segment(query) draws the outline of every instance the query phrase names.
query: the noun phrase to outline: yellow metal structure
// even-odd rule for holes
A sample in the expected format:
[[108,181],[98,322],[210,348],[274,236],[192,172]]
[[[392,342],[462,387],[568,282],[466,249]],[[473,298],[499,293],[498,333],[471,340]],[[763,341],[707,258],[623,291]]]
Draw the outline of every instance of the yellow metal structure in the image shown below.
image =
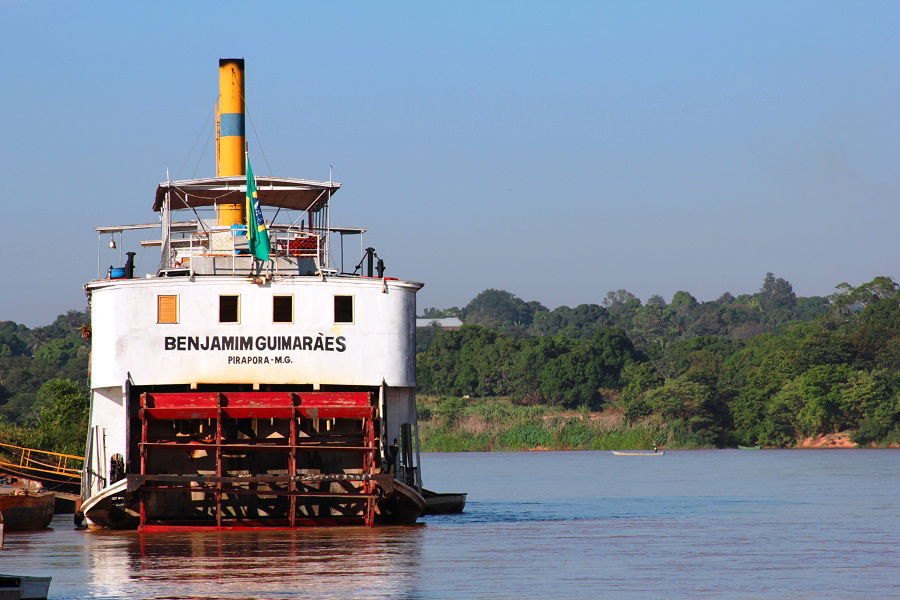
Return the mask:
[[[217,145],[217,176],[226,176],[245,175],[245,110],[244,87],[244,59],[219,59],[219,98],[217,120],[218,130]],[[245,212],[244,203],[219,205],[217,224],[227,226],[245,223]]]
[[0,470],[5,470],[13,474],[28,477],[33,477],[60,483],[66,483],[80,478],[85,458],[80,456],[26,448],[8,444],[0,443]]

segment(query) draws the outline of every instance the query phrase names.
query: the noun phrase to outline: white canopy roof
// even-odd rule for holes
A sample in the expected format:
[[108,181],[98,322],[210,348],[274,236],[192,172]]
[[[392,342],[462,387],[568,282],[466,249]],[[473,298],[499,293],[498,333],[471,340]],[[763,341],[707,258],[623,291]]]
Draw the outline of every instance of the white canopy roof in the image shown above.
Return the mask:
[[[238,204],[245,201],[246,176],[223,177],[187,180],[160,183],[156,191],[153,210],[157,212],[161,210],[167,190],[172,192],[170,208],[174,210],[210,206],[217,204]],[[338,182],[326,182],[298,179],[257,176],[256,181],[258,196],[261,205],[284,208],[292,210],[317,211],[324,205],[330,194],[334,194],[342,185]]]

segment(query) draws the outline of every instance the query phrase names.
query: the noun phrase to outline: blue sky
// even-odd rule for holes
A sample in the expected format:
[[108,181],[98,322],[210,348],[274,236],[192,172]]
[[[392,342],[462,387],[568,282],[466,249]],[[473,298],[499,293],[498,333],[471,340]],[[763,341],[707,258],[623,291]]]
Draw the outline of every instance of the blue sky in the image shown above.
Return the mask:
[[[329,164],[344,187],[335,199],[332,223],[370,227],[366,239],[386,260],[389,275],[424,281],[420,307],[462,305],[485,287],[498,287],[551,306],[600,301],[608,290],[626,288],[642,298],[686,289],[701,299],[757,291],[767,270],[789,280],[801,295],[827,294],[841,281],[859,284],[881,274],[898,277],[900,205],[900,11],[896,2],[640,2],[254,3],[240,2],[76,3],[0,0],[3,135],[0,181],[7,223],[2,243],[8,267],[0,298],[0,317],[36,326],[85,303],[81,285],[96,274],[96,226],[154,221],[152,193],[168,167],[175,178],[214,174],[212,144],[198,164],[200,142],[189,155],[211,112],[217,91],[217,58],[246,57],[248,106],[268,162],[255,158],[256,173],[327,179]],[[157,257],[144,253],[138,271],[149,271]],[[251,156],[263,156],[251,131]]]

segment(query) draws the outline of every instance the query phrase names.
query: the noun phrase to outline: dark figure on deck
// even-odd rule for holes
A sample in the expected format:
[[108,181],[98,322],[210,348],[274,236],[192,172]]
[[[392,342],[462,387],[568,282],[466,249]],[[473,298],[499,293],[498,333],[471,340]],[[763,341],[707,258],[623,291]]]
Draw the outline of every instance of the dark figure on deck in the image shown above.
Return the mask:
[[397,438],[394,438],[393,442],[388,449],[387,464],[385,472],[395,472],[396,462],[397,456],[399,452],[399,447]]

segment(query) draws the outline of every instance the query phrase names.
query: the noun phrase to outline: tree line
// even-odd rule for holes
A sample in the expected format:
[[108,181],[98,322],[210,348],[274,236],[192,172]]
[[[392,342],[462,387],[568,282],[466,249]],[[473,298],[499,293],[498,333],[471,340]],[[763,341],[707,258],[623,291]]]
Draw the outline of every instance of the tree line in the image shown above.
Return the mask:
[[90,350],[84,334],[89,330],[89,312],[73,310],[61,315],[50,325],[32,328],[10,321],[0,322],[0,442],[76,454],[83,454],[89,405],[87,386],[89,356]]
[[855,442],[900,443],[900,290],[891,277],[879,277],[857,287],[841,283],[830,297],[797,298],[789,282],[768,273],[758,293],[736,296],[726,293],[713,302],[699,302],[689,293],[679,290],[668,303],[656,295],[645,304],[626,290],[611,291],[601,303],[549,309],[537,302],[527,302],[503,290],[484,290],[463,308],[425,310],[424,317],[458,316],[465,324],[460,330],[420,329],[417,341],[417,379],[421,391],[436,395],[511,398],[519,404],[548,404],[571,408],[621,408],[629,422],[655,423],[709,446],[729,444],[791,446],[801,437],[852,429]]
[[[452,332],[430,327],[417,330],[417,376],[420,392],[439,396],[505,398],[523,406],[549,406],[584,410],[621,409],[628,421],[666,428],[706,445],[757,444],[790,447],[799,437],[850,429],[858,443],[899,443],[900,431],[900,287],[891,277],[879,277],[856,287],[843,283],[828,297],[796,297],[789,282],[768,273],[757,293],[736,296],[726,293],[714,301],[700,302],[687,292],[677,291],[669,302],[655,295],[645,303],[626,290],[610,291],[600,303],[552,309],[498,289],[484,290],[463,308],[425,309],[424,317],[458,316],[465,326]],[[31,328],[10,321],[0,322],[0,442],[74,453],[83,450],[88,411],[89,313],[71,310],[46,326]]]

